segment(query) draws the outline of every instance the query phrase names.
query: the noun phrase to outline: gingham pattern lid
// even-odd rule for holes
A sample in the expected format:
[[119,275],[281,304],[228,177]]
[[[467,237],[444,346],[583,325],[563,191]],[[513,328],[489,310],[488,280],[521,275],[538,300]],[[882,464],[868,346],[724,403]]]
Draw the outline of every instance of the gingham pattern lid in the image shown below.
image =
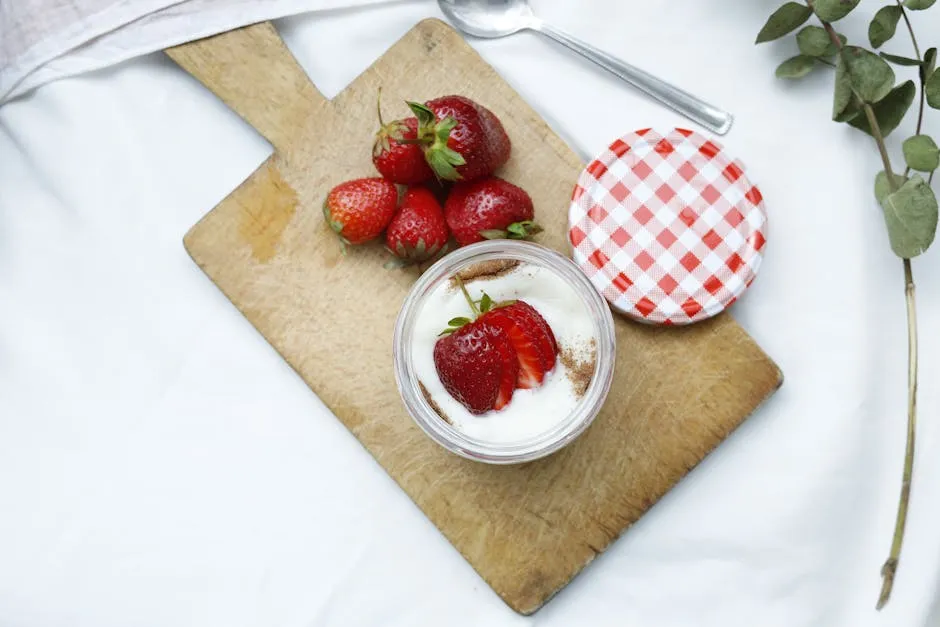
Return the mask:
[[729,307],[752,283],[761,264],[766,235],[766,214],[760,190],[748,181],[741,163],[731,159],[717,143],[687,129],[675,129],[664,137],[647,128],[620,138],[582,172],[574,191],[569,212],[569,233],[574,259],[615,310],[647,323],[686,324],[712,317]]

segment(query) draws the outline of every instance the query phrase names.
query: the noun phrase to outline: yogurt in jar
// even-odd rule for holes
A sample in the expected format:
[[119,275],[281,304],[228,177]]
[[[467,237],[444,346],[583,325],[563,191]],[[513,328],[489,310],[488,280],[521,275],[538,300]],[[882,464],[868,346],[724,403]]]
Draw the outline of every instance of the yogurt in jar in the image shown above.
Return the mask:
[[509,404],[504,408],[474,415],[448,392],[438,376],[433,354],[441,332],[452,318],[469,316],[469,305],[455,280],[442,281],[426,298],[421,309],[417,313],[411,350],[414,370],[426,398],[440,418],[468,437],[484,441],[503,444],[528,440],[549,431],[570,415],[581,399],[594,375],[597,343],[596,324],[582,299],[571,285],[549,268],[517,261],[489,260],[461,269],[459,275],[472,299],[479,300],[484,292],[494,301],[523,300],[537,310],[552,329],[558,346],[558,355],[554,368],[547,373],[541,386],[531,389],[516,389]]

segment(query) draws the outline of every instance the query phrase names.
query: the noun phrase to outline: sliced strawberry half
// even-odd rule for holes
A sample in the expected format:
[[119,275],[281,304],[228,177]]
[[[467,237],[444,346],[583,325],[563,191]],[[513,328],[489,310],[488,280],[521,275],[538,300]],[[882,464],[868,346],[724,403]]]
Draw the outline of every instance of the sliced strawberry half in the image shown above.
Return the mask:
[[540,343],[545,340],[543,331],[537,326],[531,325],[527,318],[522,317],[510,306],[494,309],[485,315],[484,319],[490,324],[500,327],[507,335],[516,353],[518,365],[518,372],[516,382],[516,386],[521,389],[530,389],[538,387],[542,384],[547,370]]
[[524,301],[520,300],[508,306],[516,311],[516,315],[527,321],[527,325],[532,327],[541,329],[542,333],[539,344],[544,361],[546,365],[546,371],[550,371],[554,367],[558,351],[556,338],[549,325],[542,315],[533,307]]

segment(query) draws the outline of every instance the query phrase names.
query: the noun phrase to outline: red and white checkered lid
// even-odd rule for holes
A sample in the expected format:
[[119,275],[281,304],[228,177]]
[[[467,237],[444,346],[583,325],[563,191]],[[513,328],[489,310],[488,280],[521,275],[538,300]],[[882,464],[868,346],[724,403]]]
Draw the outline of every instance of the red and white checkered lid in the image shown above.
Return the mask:
[[689,130],[676,128],[665,137],[647,128],[620,138],[583,171],[574,190],[569,213],[569,234],[575,261],[616,310],[643,322],[666,324],[687,324],[711,317],[731,306],[752,283],[760,266],[766,238],[767,218],[760,190],[748,181],[741,163],[731,159],[717,143]]

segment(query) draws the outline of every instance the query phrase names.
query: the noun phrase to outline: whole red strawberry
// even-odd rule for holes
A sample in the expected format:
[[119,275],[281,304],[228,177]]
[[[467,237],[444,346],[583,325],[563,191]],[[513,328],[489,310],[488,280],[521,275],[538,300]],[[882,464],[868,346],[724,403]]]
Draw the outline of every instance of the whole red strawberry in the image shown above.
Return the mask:
[[373,162],[380,175],[396,184],[409,185],[422,183],[433,178],[434,174],[426,160],[422,146],[417,143],[418,121],[415,117],[398,120],[385,124],[382,117],[380,98],[377,108],[380,127],[376,134],[376,138],[373,147]]
[[542,230],[533,220],[534,210],[532,200],[524,190],[498,177],[489,177],[473,182],[455,184],[445,204],[445,216],[447,223],[457,242],[461,246],[487,239],[527,239]]
[[439,377],[446,390],[472,413],[481,414],[495,408],[502,408],[511,398],[517,370],[515,356],[506,334],[499,328],[480,321],[473,321],[461,327],[435,344],[433,355],[436,369]]
[[337,233],[344,244],[359,244],[377,238],[388,225],[395,213],[398,199],[398,190],[392,182],[379,177],[350,180],[338,185],[331,190],[324,201],[323,210],[325,221]]
[[472,181],[490,174],[507,162],[511,153],[511,141],[501,122],[492,111],[464,96],[448,95],[423,103],[407,102],[417,117],[419,125],[417,134],[424,146],[424,152],[427,162],[439,178],[446,180]]
[[449,238],[449,233],[440,203],[431,191],[423,187],[412,187],[404,194],[400,207],[388,227],[386,233],[386,245],[390,252],[403,261],[412,262],[422,262],[434,257],[445,247]]

